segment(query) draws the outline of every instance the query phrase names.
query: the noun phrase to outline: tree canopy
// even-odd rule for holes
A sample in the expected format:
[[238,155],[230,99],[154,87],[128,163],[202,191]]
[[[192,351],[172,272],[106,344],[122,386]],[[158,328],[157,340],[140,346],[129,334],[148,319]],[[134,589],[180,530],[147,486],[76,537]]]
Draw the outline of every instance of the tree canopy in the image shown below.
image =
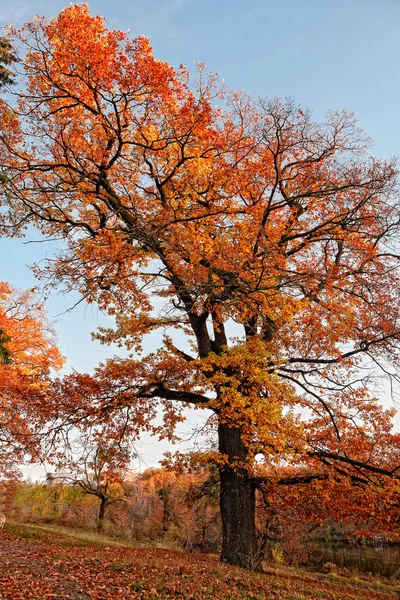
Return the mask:
[[[129,359],[113,358],[91,375],[73,374],[58,383],[57,408],[72,406],[71,421],[87,419],[109,429],[110,435],[137,434],[146,429],[171,439],[187,405],[211,410],[218,443],[201,461],[214,461],[220,468],[224,560],[246,566],[258,552],[254,519],[256,487],[339,480],[368,489],[398,480],[399,436],[392,432],[391,411],[383,411],[376,395],[376,381],[382,375],[397,383],[399,310],[397,167],[393,161],[376,160],[369,155],[369,141],[348,112],[329,112],[325,123],[315,123],[309,112],[290,101],[257,101],[230,90],[202,68],[193,83],[184,67],[176,69],[154,57],[148,39],[108,30],[102,17],[92,17],[86,4],[70,6],[49,22],[38,18],[14,34],[27,53],[23,65],[27,82],[15,107],[1,106],[0,158],[5,182],[1,223],[4,231],[22,232],[31,222],[46,235],[64,238],[64,249],[39,272],[51,284],[76,290],[115,318],[115,328],[101,329],[96,336],[104,343],[116,342],[134,352]],[[156,330],[163,336],[162,346],[149,355],[141,356],[143,337]],[[163,424],[153,421],[160,407],[164,412]]]

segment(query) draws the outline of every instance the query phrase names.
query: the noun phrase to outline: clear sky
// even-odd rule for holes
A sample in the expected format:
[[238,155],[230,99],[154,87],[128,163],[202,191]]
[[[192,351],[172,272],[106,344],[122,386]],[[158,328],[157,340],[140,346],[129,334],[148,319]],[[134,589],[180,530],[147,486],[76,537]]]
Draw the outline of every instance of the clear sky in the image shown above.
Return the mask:
[[[355,112],[362,126],[375,142],[373,153],[379,156],[400,155],[400,121],[399,106],[400,84],[399,62],[400,56],[400,0],[93,0],[88,2],[91,12],[107,17],[107,27],[130,30],[131,35],[143,34],[150,38],[156,56],[176,66],[183,62],[190,71],[196,61],[204,62],[209,70],[219,73],[230,87],[242,89],[256,96],[288,96],[312,110],[316,119],[322,119],[327,109],[348,109]],[[68,359],[68,365],[80,370],[90,370],[104,357],[113,353],[112,349],[102,348],[90,340],[90,333],[104,320],[95,309],[80,307],[57,318],[56,328],[61,348]],[[0,240],[0,279],[19,287],[32,287],[35,280],[26,265],[40,259],[46,251],[45,244],[27,244],[22,240]],[[0,25],[11,24],[18,26],[38,13],[47,17],[54,16],[68,4],[59,0],[0,0]],[[74,299],[56,296],[48,302],[49,317],[54,318],[74,304]],[[143,458],[149,463],[154,463],[156,455],[149,442]]]

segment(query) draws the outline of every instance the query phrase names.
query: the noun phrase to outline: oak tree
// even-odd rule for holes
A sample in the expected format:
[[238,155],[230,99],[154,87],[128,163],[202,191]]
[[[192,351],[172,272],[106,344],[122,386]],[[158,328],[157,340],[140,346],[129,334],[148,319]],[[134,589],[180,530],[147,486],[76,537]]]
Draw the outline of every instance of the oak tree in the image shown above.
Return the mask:
[[[338,476],[355,485],[374,485],[374,477],[398,480],[398,437],[391,432],[391,415],[381,409],[375,393],[376,378],[382,374],[394,381],[400,335],[398,301],[399,286],[397,240],[399,224],[395,163],[369,157],[369,143],[349,112],[330,112],[325,123],[315,123],[308,112],[290,101],[254,101],[243,94],[227,90],[200,68],[198,80],[192,84],[184,67],[176,69],[154,57],[148,39],[108,30],[102,18],[90,16],[87,5],[72,5],[48,22],[38,17],[15,34],[26,54],[23,65],[27,82],[13,111],[4,107],[0,154],[6,189],[2,227],[19,231],[32,222],[47,236],[65,239],[63,250],[41,272],[50,285],[64,284],[115,317],[115,329],[101,329],[97,337],[104,342],[115,342],[137,353],[129,358],[110,360],[91,376],[73,374],[59,384],[58,406],[73,406],[71,421],[87,418],[118,434],[146,429],[171,439],[187,405],[212,411],[218,445],[201,460],[217,463],[220,473],[220,505],[223,528],[222,559],[235,564],[257,566],[259,558],[255,520],[256,489],[275,484],[292,485],[314,481],[336,481]],[[157,331],[163,335],[163,343],[149,355],[140,355],[145,335]],[[295,469],[289,477],[280,473],[282,465]],[[164,422],[153,421],[160,407],[164,412]]]

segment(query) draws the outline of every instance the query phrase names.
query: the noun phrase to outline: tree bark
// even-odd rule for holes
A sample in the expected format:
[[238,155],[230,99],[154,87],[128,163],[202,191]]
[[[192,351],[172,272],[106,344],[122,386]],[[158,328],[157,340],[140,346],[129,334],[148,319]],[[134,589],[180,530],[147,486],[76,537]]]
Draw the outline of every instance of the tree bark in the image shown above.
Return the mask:
[[162,528],[162,535],[165,536],[168,531],[169,525],[170,523],[171,513],[170,488],[167,484],[166,486],[161,488],[158,492],[158,494],[161,500],[163,505]]
[[[261,557],[259,556],[255,520],[256,490],[255,485],[244,469],[226,466],[220,470],[220,506],[222,522],[222,545],[221,560],[231,564],[238,565],[248,569],[259,570]],[[218,430],[219,440],[219,451],[228,456],[229,463],[246,460],[247,449],[242,440],[240,429],[223,424],[219,424]]]
[[104,524],[105,512],[107,504],[107,499],[105,498],[101,498],[101,502],[100,504],[98,517],[97,530],[100,532],[104,531],[103,530]]

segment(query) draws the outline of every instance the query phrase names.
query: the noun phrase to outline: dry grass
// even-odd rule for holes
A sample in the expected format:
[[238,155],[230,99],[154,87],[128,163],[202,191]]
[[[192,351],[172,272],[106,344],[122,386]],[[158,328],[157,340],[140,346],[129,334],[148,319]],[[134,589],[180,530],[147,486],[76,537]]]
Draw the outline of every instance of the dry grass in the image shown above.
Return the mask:
[[[131,548],[143,547],[143,544],[126,540],[122,542],[102,534],[96,532],[57,526],[41,524],[36,524],[20,523],[12,521],[7,521],[4,529],[19,537],[32,540],[39,540],[46,543],[50,543],[54,541],[64,546],[86,546]],[[149,542],[148,546],[152,546]]]

